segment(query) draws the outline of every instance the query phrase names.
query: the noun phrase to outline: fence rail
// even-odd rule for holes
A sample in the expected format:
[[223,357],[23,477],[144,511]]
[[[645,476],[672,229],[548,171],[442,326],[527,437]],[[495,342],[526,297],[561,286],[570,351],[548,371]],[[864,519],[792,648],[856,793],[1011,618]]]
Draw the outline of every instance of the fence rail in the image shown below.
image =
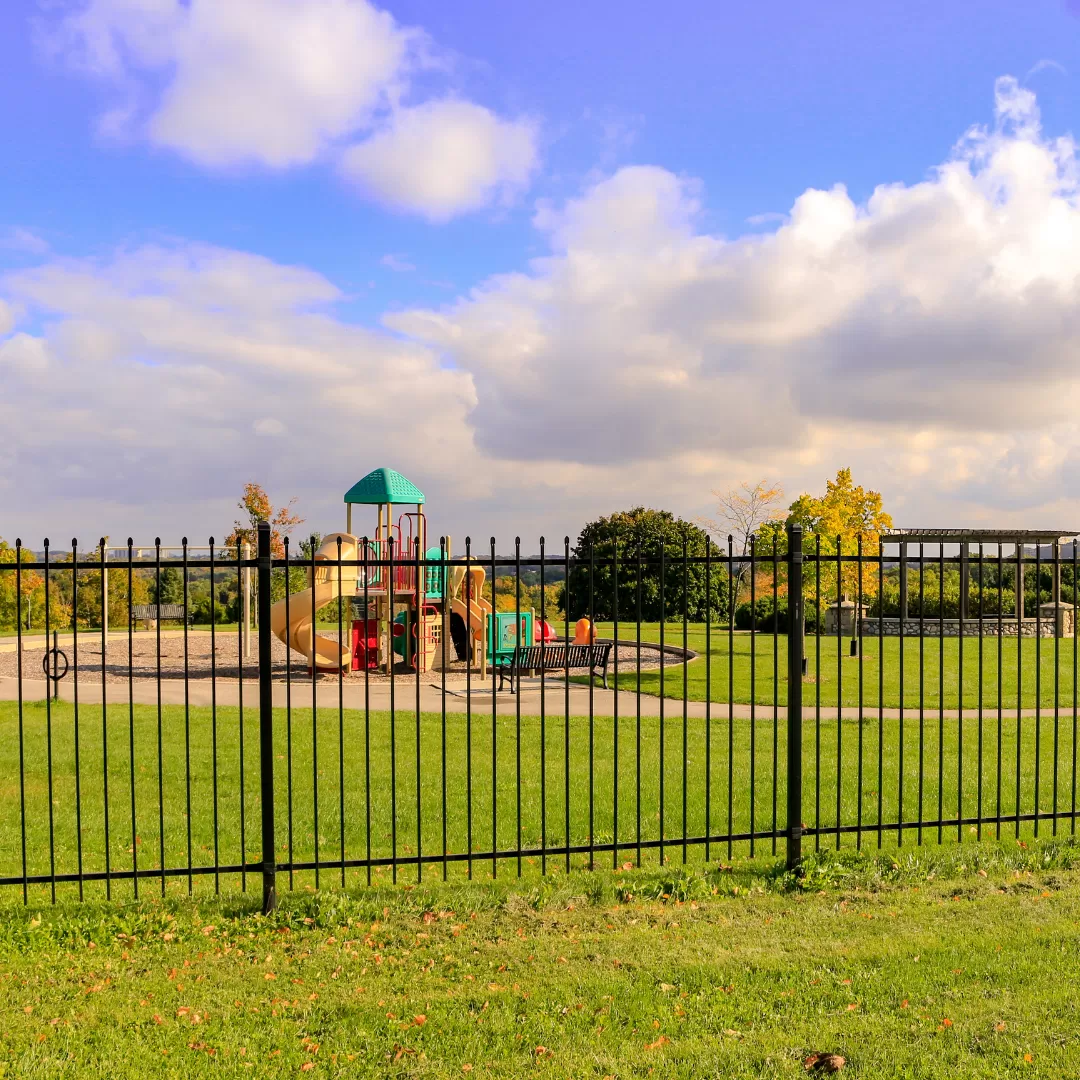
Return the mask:
[[[870,540],[847,546],[791,527],[748,546],[637,544],[615,537],[587,552],[539,542],[537,555],[467,547],[462,557],[360,542],[352,549],[271,552],[270,530],[260,527],[255,556],[214,546],[139,559],[135,548],[43,548],[32,557],[17,543],[0,566],[0,681],[0,882],[31,898],[230,886],[259,879],[266,909],[274,906],[279,884],[349,885],[402,876],[546,873],[570,868],[781,855],[794,867],[808,847],[891,846],[1075,833],[1077,816],[1077,548],[988,545],[973,557],[922,544],[893,554]],[[496,674],[524,633],[559,644],[572,639],[582,616],[612,645],[610,692],[579,671],[542,669],[499,694]],[[129,613],[148,598],[184,606],[208,601],[205,625],[137,630]],[[253,575],[258,655],[247,656],[242,617],[232,626],[217,622],[222,596],[246,598],[245,575]]]

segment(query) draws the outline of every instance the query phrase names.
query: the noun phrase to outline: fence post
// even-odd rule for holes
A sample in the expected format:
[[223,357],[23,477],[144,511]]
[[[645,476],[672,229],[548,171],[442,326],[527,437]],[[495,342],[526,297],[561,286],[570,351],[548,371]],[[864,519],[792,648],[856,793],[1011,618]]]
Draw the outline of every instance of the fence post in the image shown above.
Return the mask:
[[271,535],[269,522],[259,522],[257,532],[257,575],[260,759],[262,846],[263,914],[269,914],[277,907],[275,845],[273,716],[271,668],[272,664],[270,607],[271,595]]
[[[242,586],[241,590],[243,657],[249,660],[251,653],[251,567],[245,566],[242,573]],[[250,558],[250,543],[244,540],[242,548],[242,557],[246,563]]]
[[803,713],[802,692],[804,641],[803,548],[803,526],[789,519],[786,526],[788,546],[787,564],[788,576],[788,643],[787,728],[787,842],[786,865],[789,870],[796,870],[802,860],[802,727]]

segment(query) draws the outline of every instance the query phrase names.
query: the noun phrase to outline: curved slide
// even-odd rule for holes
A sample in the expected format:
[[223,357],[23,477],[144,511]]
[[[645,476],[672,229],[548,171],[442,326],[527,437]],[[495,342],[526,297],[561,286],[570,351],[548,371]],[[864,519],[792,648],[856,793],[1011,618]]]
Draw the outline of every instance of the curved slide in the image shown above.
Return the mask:
[[457,599],[452,602],[451,611],[460,615],[469,627],[474,637],[481,637],[485,629],[487,616],[492,612],[492,607],[486,599],[473,597],[469,606],[464,599]]
[[351,646],[334,639],[313,634],[313,613],[337,599],[340,594],[348,595],[354,592],[360,569],[354,564],[358,557],[358,538],[347,533],[334,533],[325,537],[315,557],[315,562],[338,559],[338,539],[341,539],[341,561],[353,561],[354,565],[338,566],[315,567],[313,584],[312,571],[308,570],[308,589],[290,595],[288,601],[288,622],[286,622],[286,601],[280,600],[271,608],[271,631],[289,647],[307,656],[309,666],[316,670],[336,672],[351,665]]
[[465,567],[456,566],[451,569],[451,587],[456,595],[451,604],[451,612],[460,615],[468,628],[469,636],[474,640],[473,648],[486,662],[486,645],[487,618],[492,612],[492,606],[482,595],[486,573],[483,567],[474,566],[469,569],[470,579],[468,603],[466,599],[466,591],[464,587]]

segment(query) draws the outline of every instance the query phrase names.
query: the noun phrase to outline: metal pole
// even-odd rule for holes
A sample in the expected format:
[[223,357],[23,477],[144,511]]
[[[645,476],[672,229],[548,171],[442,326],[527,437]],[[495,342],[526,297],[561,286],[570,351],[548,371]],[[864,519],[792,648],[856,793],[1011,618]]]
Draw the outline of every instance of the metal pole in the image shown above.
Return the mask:
[[259,694],[261,805],[262,839],[263,914],[269,914],[277,907],[275,846],[273,712],[272,711],[270,585],[272,564],[270,527],[268,522],[259,522],[257,534],[257,547],[258,561],[257,571]]
[[1054,539],[1052,546],[1052,554],[1054,562],[1054,570],[1052,586],[1052,599],[1056,609],[1061,606],[1061,569],[1060,552],[1061,546],[1060,539]]
[[1017,631],[1018,639],[1021,634],[1021,625],[1024,618],[1025,586],[1025,574],[1024,547],[1018,539],[1016,546],[1016,553],[1015,609],[1018,626]]
[[803,527],[789,519],[787,526],[788,554],[788,676],[787,699],[787,842],[786,865],[789,870],[797,870],[802,860],[802,742],[803,738],[802,723],[803,716],[802,689],[804,638],[803,558]]
[[[243,642],[243,655],[246,660],[251,657],[251,570],[250,566],[244,566],[242,576]],[[247,562],[250,558],[250,542],[244,541],[242,549],[243,560]]]
[[960,545],[960,585],[959,608],[959,619],[962,621],[967,619],[969,614],[970,560],[970,545],[965,542]]
[[908,617],[908,578],[907,541],[901,540],[899,546],[899,615],[902,633],[903,623]]
[[102,546],[102,625],[102,669],[103,675],[101,682],[105,682],[104,675],[107,649],[108,635],[108,578],[107,561],[109,546],[105,542]]

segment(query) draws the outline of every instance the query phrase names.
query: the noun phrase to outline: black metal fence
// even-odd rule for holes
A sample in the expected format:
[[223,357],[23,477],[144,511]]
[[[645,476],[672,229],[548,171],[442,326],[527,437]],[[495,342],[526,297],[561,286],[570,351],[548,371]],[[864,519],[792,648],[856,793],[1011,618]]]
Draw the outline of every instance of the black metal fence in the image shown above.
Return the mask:
[[[686,544],[571,551],[568,538],[555,552],[466,548],[464,557],[361,543],[354,552],[272,551],[269,528],[259,529],[256,557],[216,548],[139,558],[131,544],[107,560],[105,548],[0,552],[0,617],[13,623],[0,641],[0,882],[30,898],[232,887],[257,877],[269,908],[279,887],[570,871],[575,866],[663,864],[781,854],[794,866],[807,849],[942,843],[1075,832],[1077,813],[1077,645],[1070,602],[1077,584],[1077,545],[1033,550],[890,553],[869,542],[844,545],[791,527],[736,552],[731,541],[691,555]],[[185,614],[196,586],[210,589],[209,624],[141,629],[131,615],[137,602],[162,602],[164,577],[176,576]],[[248,575],[257,616],[251,656],[243,617],[228,627],[216,622],[221,588],[246,596]],[[563,648],[577,632],[611,689]],[[903,560],[904,617],[886,608]],[[944,618],[956,578],[966,583],[956,620]],[[86,625],[114,608],[125,612],[121,626]],[[1022,592],[1034,573],[1036,595],[1023,615]],[[497,690],[505,668],[516,668],[511,690]],[[505,610],[514,641],[497,640]],[[340,661],[326,674],[320,648]],[[31,598],[40,626],[25,626]],[[369,619],[379,600],[386,619]]]

